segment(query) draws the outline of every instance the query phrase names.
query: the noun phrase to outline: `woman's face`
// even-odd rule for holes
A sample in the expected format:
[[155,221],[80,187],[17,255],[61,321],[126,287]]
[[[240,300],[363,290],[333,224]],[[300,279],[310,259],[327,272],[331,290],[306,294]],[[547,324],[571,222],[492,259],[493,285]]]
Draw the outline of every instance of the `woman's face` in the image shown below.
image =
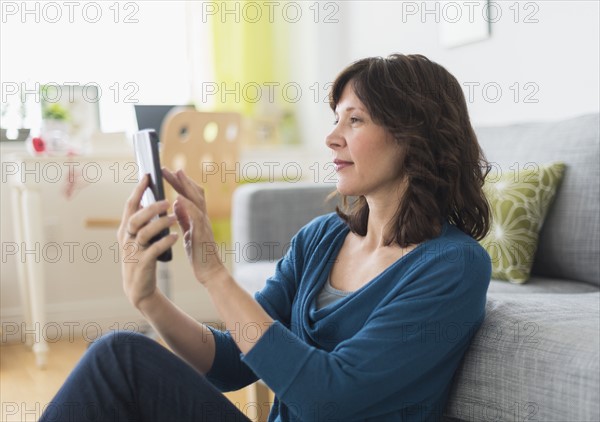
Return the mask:
[[335,127],[326,139],[326,145],[333,151],[333,160],[338,178],[337,189],[342,195],[352,196],[381,197],[385,199],[396,198],[401,184],[401,150],[391,134],[383,127],[373,122],[366,108],[355,94],[351,82],[345,86],[335,110]]

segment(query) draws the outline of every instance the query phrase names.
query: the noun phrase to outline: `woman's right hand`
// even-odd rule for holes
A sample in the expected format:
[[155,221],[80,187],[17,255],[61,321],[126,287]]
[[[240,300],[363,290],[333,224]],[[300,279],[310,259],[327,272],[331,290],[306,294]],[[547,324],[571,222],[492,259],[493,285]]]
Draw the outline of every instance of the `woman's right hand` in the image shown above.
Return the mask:
[[172,233],[156,242],[150,245],[150,240],[162,230],[174,224],[176,220],[175,215],[168,215],[152,220],[157,215],[167,211],[169,204],[166,200],[155,203],[143,209],[140,204],[144,192],[148,186],[150,176],[146,175],[138,184],[126,202],[120,226],[117,233],[121,254],[121,266],[124,291],[128,299],[133,306],[140,309],[143,301],[151,297],[157,292],[156,283],[156,271],[157,257],[170,248],[177,241],[177,233]]

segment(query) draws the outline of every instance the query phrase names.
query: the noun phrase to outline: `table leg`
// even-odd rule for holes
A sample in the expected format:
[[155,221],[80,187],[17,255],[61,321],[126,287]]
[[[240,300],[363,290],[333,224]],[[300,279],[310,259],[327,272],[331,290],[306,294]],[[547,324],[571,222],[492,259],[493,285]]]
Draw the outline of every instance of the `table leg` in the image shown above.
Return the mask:
[[[30,333],[33,331],[30,295],[28,284],[27,266],[22,254],[20,253],[24,245],[24,230],[22,217],[23,215],[21,192],[19,188],[12,188],[12,210],[14,225],[14,235],[19,253],[16,264],[19,283],[19,287],[23,311],[25,332]],[[25,336],[25,343],[31,347],[33,343],[30,336]]]
[[28,250],[35,250],[34,258],[30,255],[26,256],[28,281],[28,288],[30,299],[33,327],[35,331],[33,349],[36,359],[37,367],[44,368],[47,362],[48,345],[44,336],[44,330],[46,321],[45,306],[45,281],[43,252],[44,246],[43,219],[40,194],[34,189],[28,189],[21,193],[25,240],[25,244]]

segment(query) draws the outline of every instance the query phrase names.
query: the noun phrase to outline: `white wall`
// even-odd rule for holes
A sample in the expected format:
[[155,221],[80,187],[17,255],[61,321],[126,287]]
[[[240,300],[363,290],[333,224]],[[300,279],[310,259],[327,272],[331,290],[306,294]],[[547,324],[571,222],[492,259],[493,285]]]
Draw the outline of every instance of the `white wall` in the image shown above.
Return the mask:
[[[444,66],[463,84],[464,92],[468,95],[468,83],[480,83],[473,88],[474,98],[468,103],[472,122],[475,126],[534,120],[559,119],[599,110],[599,38],[599,3],[595,1],[577,1],[495,2],[503,14],[491,26],[491,37],[483,41],[451,49],[441,47],[438,35],[439,27],[434,14],[423,14],[426,10],[434,10],[435,2],[365,1],[340,2],[339,24],[320,23],[316,37],[312,33],[312,58],[317,64],[311,75],[315,80],[332,80],[337,72],[354,60],[369,56],[386,56],[391,53],[422,54]],[[317,118],[303,124],[312,126],[306,131],[305,142],[317,148],[321,148],[324,135],[329,128],[331,113],[328,108],[321,107]],[[499,86],[503,93],[497,102],[489,101],[495,94],[494,86]],[[302,103],[305,115],[318,112],[306,110],[315,104]],[[418,12],[414,15],[402,12],[417,6]],[[488,99],[484,96],[482,87],[489,83]],[[467,13],[466,2],[458,1],[458,5]],[[524,102],[527,94],[533,94],[530,98],[538,103]],[[515,3],[520,13],[515,19]],[[520,93],[518,101],[514,101],[515,92]],[[443,10],[440,5],[439,17],[443,19]],[[525,23],[535,19],[538,23]],[[526,82],[536,84],[525,87]],[[517,91],[514,83],[520,83]],[[310,124],[318,121],[318,126]]]
[[[303,18],[291,26],[291,81],[302,87],[302,96],[297,104],[300,129],[305,148],[292,154],[257,152],[251,159],[301,160],[305,169],[313,163],[324,166],[330,156],[323,140],[333,124],[332,113],[325,100],[327,83],[333,80],[338,72],[352,61],[366,56],[387,55],[394,52],[423,54],[446,67],[461,83],[476,82],[481,85],[469,106],[473,125],[496,124],[529,120],[565,118],[599,109],[599,7],[596,1],[543,1],[518,3],[522,14],[516,24],[511,6],[516,2],[501,2],[503,16],[492,27],[491,39],[452,49],[441,48],[438,37],[438,26],[433,16],[412,15],[403,17],[403,2],[352,1],[348,2],[322,2],[318,20],[308,7],[315,3],[303,3]],[[49,266],[48,300],[49,321],[90,320],[108,323],[112,320],[127,321],[140,317],[126,303],[121,292],[118,267],[109,262],[89,266],[84,262],[74,266]],[[114,240],[114,230],[92,231],[82,229],[82,209],[89,215],[118,216],[130,186],[98,185],[82,192],[78,200],[82,208],[63,215],[53,202],[46,225],[48,239],[71,240],[80,235],[57,232],[57,219],[70,217],[85,241],[98,240],[110,245]],[[193,280],[181,250],[174,252],[178,260],[172,265],[174,296],[179,305],[201,319],[212,319],[216,316],[208,298]],[[1,321],[19,321],[22,317],[16,277],[16,263],[14,257],[2,263]],[[2,242],[12,241],[9,199],[6,186],[2,186]],[[480,88],[487,83],[497,83],[504,93],[498,102],[485,101]],[[534,82],[540,89],[533,97],[538,103],[525,103],[523,95],[532,92],[522,89],[526,82]],[[535,4],[538,23],[523,23],[526,4]],[[510,88],[517,81],[520,85],[520,100],[515,103]],[[109,67],[124,67],[130,56],[119,56]],[[91,207],[101,199],[106,201],[101,210]],[[322,166],[318,179],[322,180],[328,174]],[[316,173],[307,171],[306,176],[314,181]],[[421,9],[425,2],[410,2]],[[10,25],[3,25],[3,39],[7,32]],[[434,7],[432,2],[427,2],[429,8]],[[171,31],[168,26],[160,31]]]

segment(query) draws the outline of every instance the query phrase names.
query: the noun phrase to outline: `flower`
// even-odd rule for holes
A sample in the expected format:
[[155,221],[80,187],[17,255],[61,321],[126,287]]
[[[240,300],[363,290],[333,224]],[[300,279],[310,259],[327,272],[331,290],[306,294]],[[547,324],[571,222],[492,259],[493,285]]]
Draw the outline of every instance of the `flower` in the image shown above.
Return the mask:
[[32,145],[35,152],[44,152],[46,148],[45,143],[43,139],[39,137],[34,137],[32,140]]

